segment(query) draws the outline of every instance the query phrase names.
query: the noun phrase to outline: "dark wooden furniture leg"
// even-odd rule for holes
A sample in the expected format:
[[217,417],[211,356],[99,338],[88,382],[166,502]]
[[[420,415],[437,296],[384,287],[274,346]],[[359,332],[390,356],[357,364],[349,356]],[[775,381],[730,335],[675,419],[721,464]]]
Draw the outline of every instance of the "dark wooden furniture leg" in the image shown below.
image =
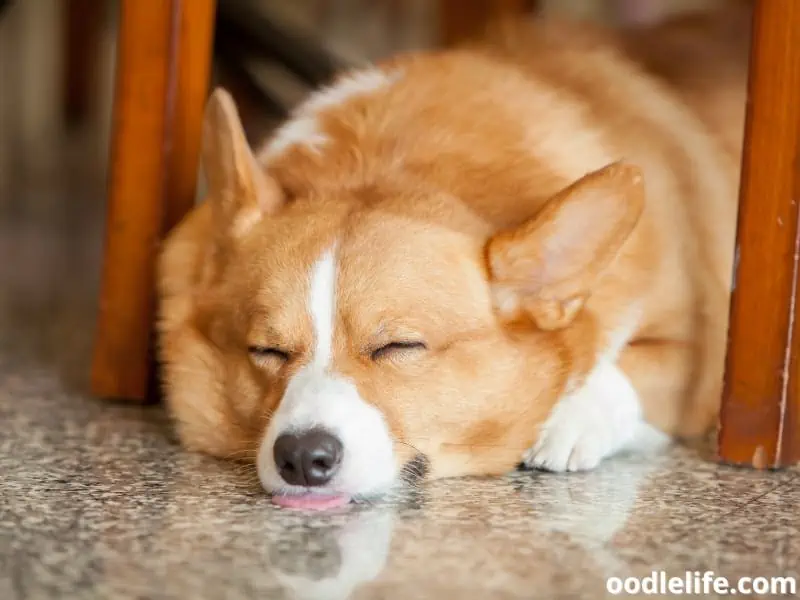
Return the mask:
[[91,107],[92,100],[98,90],[96,88],[102,24],[107,3],[96,0],[65,0],[63,7],[64,15],[63,19],[64,27],[63,110],[65,121],[69,124],[82,121],[87,115]]
[[122,0],[121,7],[109,182],[104,262],[91,379],[92,393],[105,398],[144,399],[148,396],[152,361],[151,343],[155,304],[153,275],[159,242],[166,228],[174,224],[191,206],[194,200],[202,109],[207,95],[215,4],[213,0]]
[[723,462],[762,468],[783,467],[800,461],[800,314],[797,301],[800,258],[800,40],[800,3],[796,0],[758,0],[755,7],[748,110],[740,201],[734,287],[731,306],[726,376],[720,417],[719,456]]
[[195,199],[203,114],[209,89],[216,5],[216,0],[182,0],[180,13],[179,36],[176,50],[177,84],[171,118],[172,130],[172,146],[169,158],[169,169],[167,181],[167,189],[164,200],[165,210],[162,233],[166,233],[176,225],[194,205]]
[[538,0],[439,0],[438,4],[440,35],[440,43],[445,46],[449,46],[461,43],[480,33],[490,20],[508,14],[518,14],[534,11],[538,6]]

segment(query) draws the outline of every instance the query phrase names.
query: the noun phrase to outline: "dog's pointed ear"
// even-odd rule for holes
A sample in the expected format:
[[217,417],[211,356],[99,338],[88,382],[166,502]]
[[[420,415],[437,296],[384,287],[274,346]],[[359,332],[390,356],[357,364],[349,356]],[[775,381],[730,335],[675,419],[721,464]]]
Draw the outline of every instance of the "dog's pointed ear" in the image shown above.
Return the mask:
[[488,265],[492,282],[504,305],[514,312],[523,311],[542,329],[550,330],[562,328],[570,323],[584,305],[596,280],[616,257],[638,222],[644,207],[644,186],[642,174],[637,167],[621,163],[613,163],[582,178],[553,197],[535,217],[512,230],[498,233],[489,242],[487,248]]
[[248,143],[233,99],[227,91],[217,88],[211,95],[206,106],[203,125],[201,158],[203,170],[208,188],[208,197],[218,232],[225,235],[240,235],[265,215],[276,211],[283,202],[283,193],[275,181],[267,175],[257,162]]

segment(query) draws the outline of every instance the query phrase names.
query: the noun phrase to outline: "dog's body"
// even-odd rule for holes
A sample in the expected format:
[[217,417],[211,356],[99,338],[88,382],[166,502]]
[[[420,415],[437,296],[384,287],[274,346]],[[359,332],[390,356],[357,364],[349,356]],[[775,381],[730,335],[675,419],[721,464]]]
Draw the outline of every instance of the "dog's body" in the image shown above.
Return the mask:
[[[591,468],[608,455],[659,437],[699,435],[713,426],[721,384],[734,239],[739,161],[745,109],[746,26],[730,36],[728,15],[623,36],[580,25],[541,23],[499,28],[491,42],[475,48],[400,57],[377,67],[348,74],[310,98],[253,159],[228,96],[217,92],[208,107],[204,157],[210,197],[171,234],[160,264],[161,342],[168,401],[186,446],[224,457],[255,458],[265,487],[273,493],[305,496],[370,494],[388,489],[403,473],[403,466],[422,455],[432,476],[502,473],[520,463],[557,471]],[[689,61],[674,51],[693,47]]]

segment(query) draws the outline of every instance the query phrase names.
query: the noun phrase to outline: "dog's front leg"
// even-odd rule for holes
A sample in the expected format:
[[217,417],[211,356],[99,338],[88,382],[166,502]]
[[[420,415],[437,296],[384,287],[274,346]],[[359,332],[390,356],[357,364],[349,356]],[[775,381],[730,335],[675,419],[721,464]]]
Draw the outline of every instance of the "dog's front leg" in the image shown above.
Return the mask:
[[652,437],[655,432],[644,422],[642,407],[637,390],[617,363],[603,362],[598,364],[581,385],[560,399],[541,428],[536,442],[523,458],[524,466],[557,472],[590,470],[594,468],[604,459],[626,449],[636,446],[642,438]]
[[559,472],[587,470],[595,467],[604,459],[622,451],[638,451],[658,449],[666,445],[679,428],[685,410],[695,362],[691,349],[687,345],[671,342],[650,342],[625,346],[616,362],[600,362],[580,386],[560,399],[541,428],[537,441],[524,457],[524,464],[529,467]]

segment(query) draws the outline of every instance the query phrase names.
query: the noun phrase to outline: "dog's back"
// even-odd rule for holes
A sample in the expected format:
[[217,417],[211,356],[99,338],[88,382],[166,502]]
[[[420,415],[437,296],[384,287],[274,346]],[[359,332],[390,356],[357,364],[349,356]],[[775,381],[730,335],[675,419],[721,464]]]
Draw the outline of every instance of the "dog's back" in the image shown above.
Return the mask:
[[622,38],[623,45],[629,56],[640,62],[648,72],[667,83],[702,119],[713,134],[720,137],[728,151],[738,160],[741,150],[746,100],[746,84],[750,44],[752,12],[750,3],[732,2],[728,9],[706,13],[689,14],[669,21],[653,30],[630,30]]
[[[654,27],[616,31],[576,23],[541,20],[526,24],[506,22],[489,31],[488,46],[497,59],[518,65],[533,80],[545,84],[563,105],[574,106],[585,117],[578,130],[558,132],[562,138],[600,139],[606,150],[643,168],[648,198],[644,217],[630,249],[653,276],[637,278],[635,285],[646,298],[638,340],[676,340],[691,348],[679,361],[681,374],[670,383],[642,375],[640,386],[665,402],[652,402],[648,418],[673,431],[690,435],[703,430],[713,421],[720,392],[735,229],[739,170],[744,127],[751,10],[747,3],[733,3],[725,10],[681,16]],[[631,361],[631,369],[644,374],[643,361]],[[682,403],[667,401],[669,395],[682,396]],[[609,302],[621,301],[611,290]],[[551,115],[545,111],[540,117],[546,121]],[[574,159],[579,164],[582,157],[576,152]],[[486,39],[476,46],[487,48]]]

